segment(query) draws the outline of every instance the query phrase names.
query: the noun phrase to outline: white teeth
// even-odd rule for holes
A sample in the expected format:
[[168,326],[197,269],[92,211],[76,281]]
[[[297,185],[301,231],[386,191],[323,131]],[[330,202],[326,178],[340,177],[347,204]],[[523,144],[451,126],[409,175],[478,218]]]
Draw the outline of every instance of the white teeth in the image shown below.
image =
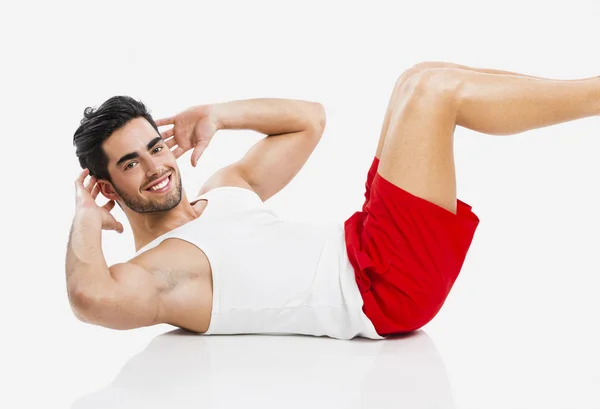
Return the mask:
[[164,187],[168,184],[169,180],[168,176],[165,180],[157,185],[151,187],[150,190],[158,190]]

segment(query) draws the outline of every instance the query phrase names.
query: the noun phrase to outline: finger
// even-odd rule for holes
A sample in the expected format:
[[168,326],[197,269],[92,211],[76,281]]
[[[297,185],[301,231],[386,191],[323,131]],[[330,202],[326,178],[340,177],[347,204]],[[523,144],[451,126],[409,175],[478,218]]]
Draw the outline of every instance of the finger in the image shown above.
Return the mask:
[[115,205],[115,201],[114,200],[109,200],[105,205],[101,206],[109,212],[113,209]]
[[96,181],[96,177],[92,176],[86,183],[85,186],[86,190],[90,191],[91,192],[93,186],[95,185]]
[[110,230],[114,230],[118,232],[118,233],[122,233],[124,229],[123,230],[123,226],[120,222],[116,221],[113,217],[114,222],[110,224],[111,225],[107,227],[104,229]]
[[169,149],[173,148],[176,144],[175,138],[168,139],[170,140],[165,141],[165,143],[168,147]]
[[85,168],[80,174],[78,178],[75,180],[75,184],[80,187],[83,187],[83,183],[86,177],[89,173],[89,169]]
[[172,151],[176,159],[183,155],[186,151],[180,147],[178,145],[177,148],[176,148]]
[[205,150],[208,144],[207,142],[199,142],[196,146],[194,150],[192,155],[191,162],[193,167],[196,167],[198,161],[202,154]]
[[164,139],[168,139],[174,135],[174,127],[171,128],[165,131],[161,132],[161,137]]
[[158,126],[156,127],[163,126],[170,124],[173,124],[174,120],[174,118],[172,115],[171,117],[163,118],[156,120],[155,119],[155,124]]
[[99,184],[96,184],[93,189],[91,193],[92,198],[96,199],[100,191],[100,189]]

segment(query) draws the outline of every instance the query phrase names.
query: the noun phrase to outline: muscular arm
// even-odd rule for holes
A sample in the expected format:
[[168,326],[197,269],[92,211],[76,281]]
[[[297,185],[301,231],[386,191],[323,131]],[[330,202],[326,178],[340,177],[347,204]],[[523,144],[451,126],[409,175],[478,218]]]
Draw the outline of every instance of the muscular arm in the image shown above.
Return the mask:
[[102,221],[98,215],[84,210],[76,213],[71,227],[66,259],[66,277],[68,293],[71,301],[76,301],[77,295],[94,292],[113,285],[108,266],[103,255],[101,245]]
[[76,212],[71,230],[66,258],[66,276],[68,297],[74,314],[82,321],[115,329],[131,329],[155,324],[158,314],[158,288],[154,284],[152,275],[143,268],[133,263],[120,263],[109,268],[102,252],[101,244],[102,222],[97,213],[82,211]]
[[305,164],[319,142],[325,127],[326,117],[324,107],[319,103],[308,101],[289,99],[260,98],[247,100],[233,101],[213,105],[212,109],[217,129],[250,129],[268,135],[253,145],[242,159],[232,165],[229,170],[244,179],[264,201],[276,194],[292,180]]
[[324,116],[321,105],[315,102],[294,99],[272,98],[254,98],[256,99],[239,100],[213,104],[211,109],[216,119],[218,129],[250,129],[268,135],[277,135],[302,131],[317,125],[320,121],[324,121]]

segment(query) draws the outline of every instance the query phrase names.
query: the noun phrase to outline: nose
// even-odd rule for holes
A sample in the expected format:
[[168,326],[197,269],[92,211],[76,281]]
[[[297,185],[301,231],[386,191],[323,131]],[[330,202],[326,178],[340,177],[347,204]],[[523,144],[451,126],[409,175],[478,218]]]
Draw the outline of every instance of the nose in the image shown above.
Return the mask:
[[153,178],[151,177],[159,175],[163,172],[161,172],[162,167],[160,161],[154,157],[150,156],[147,160],[146,162],[147,170],[147,177],[149,178]]

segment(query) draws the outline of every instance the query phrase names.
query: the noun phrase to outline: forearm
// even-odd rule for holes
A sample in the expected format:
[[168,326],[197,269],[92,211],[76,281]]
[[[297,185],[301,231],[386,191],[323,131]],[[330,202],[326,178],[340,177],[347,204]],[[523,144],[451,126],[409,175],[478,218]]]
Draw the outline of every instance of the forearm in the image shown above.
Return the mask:
[[300,131],[315,126],[323,126],[325,121],[324,109],[320,103],[293,99],[259,98],[255,99],[240,100],[211,104],[211,113],[218,129],[250,129],[268,135],[280,134]]
[[76,213],[71,229],[66,257],[66,279],[69,298],[72,304],[79,304],[85,296],[101,293],[108,286],[112,285],[114,281],[110,275],[109,269],[103,254],[101,245],[102,223],[101,217],[95,214],[86,213],[85,210]]

